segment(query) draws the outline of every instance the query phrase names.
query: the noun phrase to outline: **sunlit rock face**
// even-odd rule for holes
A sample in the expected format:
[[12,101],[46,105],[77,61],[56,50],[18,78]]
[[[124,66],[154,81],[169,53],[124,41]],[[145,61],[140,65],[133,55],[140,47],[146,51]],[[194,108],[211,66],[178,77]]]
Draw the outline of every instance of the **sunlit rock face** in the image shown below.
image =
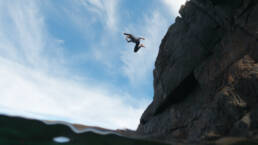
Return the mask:
[[166,140],[171,140],[174,138],[192,141],[196,141],[214,139],[225,136],[254,136],[258,130],[258,34],[258,0],[190,0],[181,8],[180,12],[181,16],[176,18],[175,23],[171,25],[161,43],[158,56],[155,63],[154,76],[154,88],[155,92],[153,101],[145,111],[142,116],[137,131],[139,134]]

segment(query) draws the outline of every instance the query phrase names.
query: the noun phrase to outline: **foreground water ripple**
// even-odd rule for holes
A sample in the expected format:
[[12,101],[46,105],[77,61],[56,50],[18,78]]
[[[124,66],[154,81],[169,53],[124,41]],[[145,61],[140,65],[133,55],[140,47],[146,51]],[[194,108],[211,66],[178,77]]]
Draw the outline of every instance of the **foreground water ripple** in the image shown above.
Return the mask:
[[[63,145],[166,145],[165,143],[161,143],[148,140],[138,136],[138,137],[126,132],[108,130],[100,128],[95,128],[82,126],[78,126],[63,122],[39,121],[40,120],[27,119],[20,117],[13,117],[4,115],[0,115],[0,145]],[[228,138],[223,138],[214,142],[196,143],[190,145],[253,145],[258,145],[258,139]],[[171,145],[183,145],[183,142],[175,142]]]

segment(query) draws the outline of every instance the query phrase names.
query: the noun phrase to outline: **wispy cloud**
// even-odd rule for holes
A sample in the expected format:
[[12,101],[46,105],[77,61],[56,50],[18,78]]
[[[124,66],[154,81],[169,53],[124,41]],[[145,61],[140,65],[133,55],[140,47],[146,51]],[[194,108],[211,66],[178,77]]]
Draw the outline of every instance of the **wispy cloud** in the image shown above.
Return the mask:
[[[145,100],[137,101],[127,94],[111,91],[109,91],[105,88],[94,86],[91,84],[81,84],[75,81],[60,77],[54,77],[45,73],[25,67],[22,65],[0,58],[0,75],[5,77],[1,78],[0,84],[1,92],[1,99],[0,106],[8,107],[10,111],[13,115],[22,115],[30,117],[38,117],[41,119],[51,119],[52,116],[60,116],[55,118],[66,118],[66,121],[81,123],[88,125],[100,126],[113,129],[120,128],[127,128],[136,129],[140,116],[148,102]],[[131,106],[128,102],[132,102],[136,105]]]
[[[35,67],[42,68],[48,67],[51,60],[51,64],[57,63],[61,63],[62,61],[61,57],[56,57],[62,55],[60,45],[62,44],[62,40],[55,39],[47,33],[43,15],[39,12],[39,8],[37,6],[36,1],[16,1],[15,3],[8,1],[0,1],[2,7],[1,11],[0,16],[1,23],[0,24],[0,49],[1,53],[0,56],[28,65]],[[48,57],[50,55],[55,55],[55,57]]]
[[76,1],[72,1],[65,5],[60,6],[60,11],[54,11],[60,19],[61,18],[65,16],[69,19],[69,23],[72,23],[73,27],[82,34],[80,37],[82,39],[86,42],[84,46],[81,46],[86,48],[83,50],[84,51],[74,55],[75,57],[71,60],[76,62],[93,63],[97,64],[106,68],[107,73],[112,71],[110,70],[114,68],[113,65],[118,61],[114,60],[118,57],[117,49],[118,50],[120,44],[116,44],[117,40],[122,36],[116,34],[120,33],[119,31],[120,27],[119,12],[119,0],[111,0],[107,1],[103,0],[80,0]]
[[103,20],[108,27],[108,28],[112,30],[116,30],[117,28],[117,24],[118,18],[117,13],[118,0],[84,0],[80,0],[81,4],[87,9],[96,14],[99,16],[99,20]]
[[[44,41],[41,35],[37,35],[43,33],[41,32],[43,17],[38,17],[39,15],[34,3],[27,3],[26,5],[22,5],[17,3],[5,2],[1,1],[3,7],[4,9],[1,11],[6,11],[0,14],[1,21],[0,26],[1,29],[0,34],[1,38],[0,41],[2,41],[0,44],[1,50],[5,52],[4,56],[9,56],[9,57],[13,55],[12,59],[20,58],[26,62],[31,64],[32,63],[38,62],[39,52],[42,51],[42,46],[44,45]],[[36,22],[35,19],[39,19]],[[15,42],[11,41],[15,40]],[[19,48],[16,47],[19,46]]]
[[172,16],[176,16],[179,15],[179,10],[181,7],[186,1],[187,0],[162,0],[162,1],[167,7],[169,9]]

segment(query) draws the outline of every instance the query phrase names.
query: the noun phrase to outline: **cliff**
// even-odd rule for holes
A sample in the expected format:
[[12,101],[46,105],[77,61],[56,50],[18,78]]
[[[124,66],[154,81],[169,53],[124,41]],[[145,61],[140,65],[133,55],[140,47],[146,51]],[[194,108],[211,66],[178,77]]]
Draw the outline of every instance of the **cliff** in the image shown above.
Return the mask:
[[258,45],[258,0],[189,0],[180,10],[180,17],[176,18],[175,23],[171,25],[161,43],[158,56],[155,63],[154,76],[154,97],[153,101],[144,112],[137,130],[139,134],[164,140],[170,140],[174,138],[190,141],[196,141],[214,139],[226,136],[235,136],[248,137],[256,135],[258,130]]

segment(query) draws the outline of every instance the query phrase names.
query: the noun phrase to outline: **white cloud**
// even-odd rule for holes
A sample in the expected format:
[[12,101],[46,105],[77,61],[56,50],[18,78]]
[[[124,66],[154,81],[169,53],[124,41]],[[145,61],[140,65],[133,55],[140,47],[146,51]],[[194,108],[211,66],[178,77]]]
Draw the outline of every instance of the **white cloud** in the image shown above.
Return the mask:
[[[72,79],[76,77],[70,74],[69,79],[57,74],[61,74],[66,72],[65,65],[65,61],[62,55],[62,45],[63,41],[53,38],[48,32],[45,23],[44,16],[40,11],[37,1],[28,0],[11,2],[0,0],[0,55],[0,89],[1,92],[0,113],[9,113],[13,115],[23,115],[29,117],[34,117],[42,119],[61,118],[74,122],[111,128],[128,128],[135,129],[141,114],[146,106],[148,102],[144,100],[140,101],[137,98],[137,101],[127,94],[119,92],[119,90],[111,91],[106,87],[98,87],[92,82],[82,84]],[[104,2],[105,7],[110,7],[103,0],[99,5],[98,1],[88,1],[95,4],[99,10]],[[134,102],[134,107],[128,102]],[[111,21],[109,25],[113,25]]]
[[[64,78],[54,77],[48,74],[46,74],[37,70],[33,70],[13,62],[0,58],[0,76],[3,76],[0,81],[1,95],[1,99],[0,106],[10,108],[5,110],[13,115],[23,115],[29,117],[36,117],[47,120],[51,118],[51,116],[58,116],[55,118],[65,118],[69,121],[89,125],[99,126],[113,129],[120,128],[127,128],[136,129],[139,122],[138,121],[143,111],[149,102],[142,100],[143,101],[135,100],[127,94],[106,91],[108,90],[104,88],[85,84],[81,84],[75,81]],[[133,107],[127,102],[133,102],[137,107]]]
[[[43,45],[42,36],[36,34],[40,34],[41,29],[37,29],[41,27],[42,27],[42,17],[38,17],[38,21],[34,21],[38,15],[34,3],[29,3],[29,5],[22,5],[15,3],[14,4],[9,2],[10,1],[2,2],[1,0],[1,5],[5,5],[6,7],[1,11],[5,11],[5,13],[1,12],[0,16],[1,20],[0,27],[0,41],[1,41],[0,45],[1,51],[3,51],[6,53],[4,55],[9,57],[13,55],[12,59],[19,57],[20,53],[22,53],[22,59],[27,59],[23,61],[30,63],[34,63],[37,59],[39,55],[38,53],[42,49],[41,46]],[[12,40],[17,40],[13,43]],[[19,46],[19,48],[16,47]],[[30,57],[27,56],[30,55]],[[20,52],[19,54],[17,53]]]
[[34,67],[43,68],[49,67],[50,60],[51,64],[64,62],[61,58],[55,59],[57,57],[53,57],[49,60],[47,58],[50,54],[58,56],[63,54],[59,51],[61,50],[60,44],[62,44],[62,40],[55,39],[47,33],[43,15],[39,12],[39,8],[37,6],[36,1],[30,1],[27,0],[23,1],[17,1],[13,2],[9,1],[0,1],[2,7],[0,15],[0,21],[1,19],[0,28],[0,49],[1,53],[0,56],[17,61],[24,64],[29,65]]
[[172,16],[176,16],[179,15],[179,10],[181,6],[182,5],[187,1],[185,0],[162,0],[162,1],[167,7],[169,9]]
[[106,25],[112,30],[116,30],[117,26],[118,17],[117,16],[117,11],[118,1],[116,0],[84,0],[80,0],[81,3],[85,8],[98,15],[100,20],[104,20]]
[[[121,36],[117,36],[119,24],[119,0],[108,0],[110,1],[102,0],[79,0],[77,1],[71,1],[68,6],[65,5],[63,9],[61,9],[70,20],[74,26],[82,35],[83,39],[87,42],[87,48],[78,54],[74,57],[74,61],[78,61],[88,63],[94,62],[107,68],[107,73],[112,72],[113,66],[115,61],[113,60],[118,57],[116,51],[113,49],[119,49],[118,45],[114,42]],[[64,14],[59,11],[58,16],[62,17]],[[110,51],[111,46],[113,51]]]
[[[142,84],[142,82],[145,82],[148,77],[147,74],[152,75],[152,71],[154,66],[154,62],[156,58],[161,40],[165,34],[167,30],[169,23],[170,22],[166,20],[166,18],[161,15],[158,11],[154,11],[150,16],[146,14],[143,23],[143,25],[137,27],[133,26],[128,28],[128,31],[133,33],[136,34],[143,34],[144,37],[145,35],[146,40],[142,40],[141,42],[146,46],[146,48],[142,48],[136,53],[132,53],[134,45],[129,45],[127,50],[123,50],[121,58],[124,64],[123,68],[122,68],[124,73],[130,80],[132,84]],[[135,31],[135,28],[141,31]]]

